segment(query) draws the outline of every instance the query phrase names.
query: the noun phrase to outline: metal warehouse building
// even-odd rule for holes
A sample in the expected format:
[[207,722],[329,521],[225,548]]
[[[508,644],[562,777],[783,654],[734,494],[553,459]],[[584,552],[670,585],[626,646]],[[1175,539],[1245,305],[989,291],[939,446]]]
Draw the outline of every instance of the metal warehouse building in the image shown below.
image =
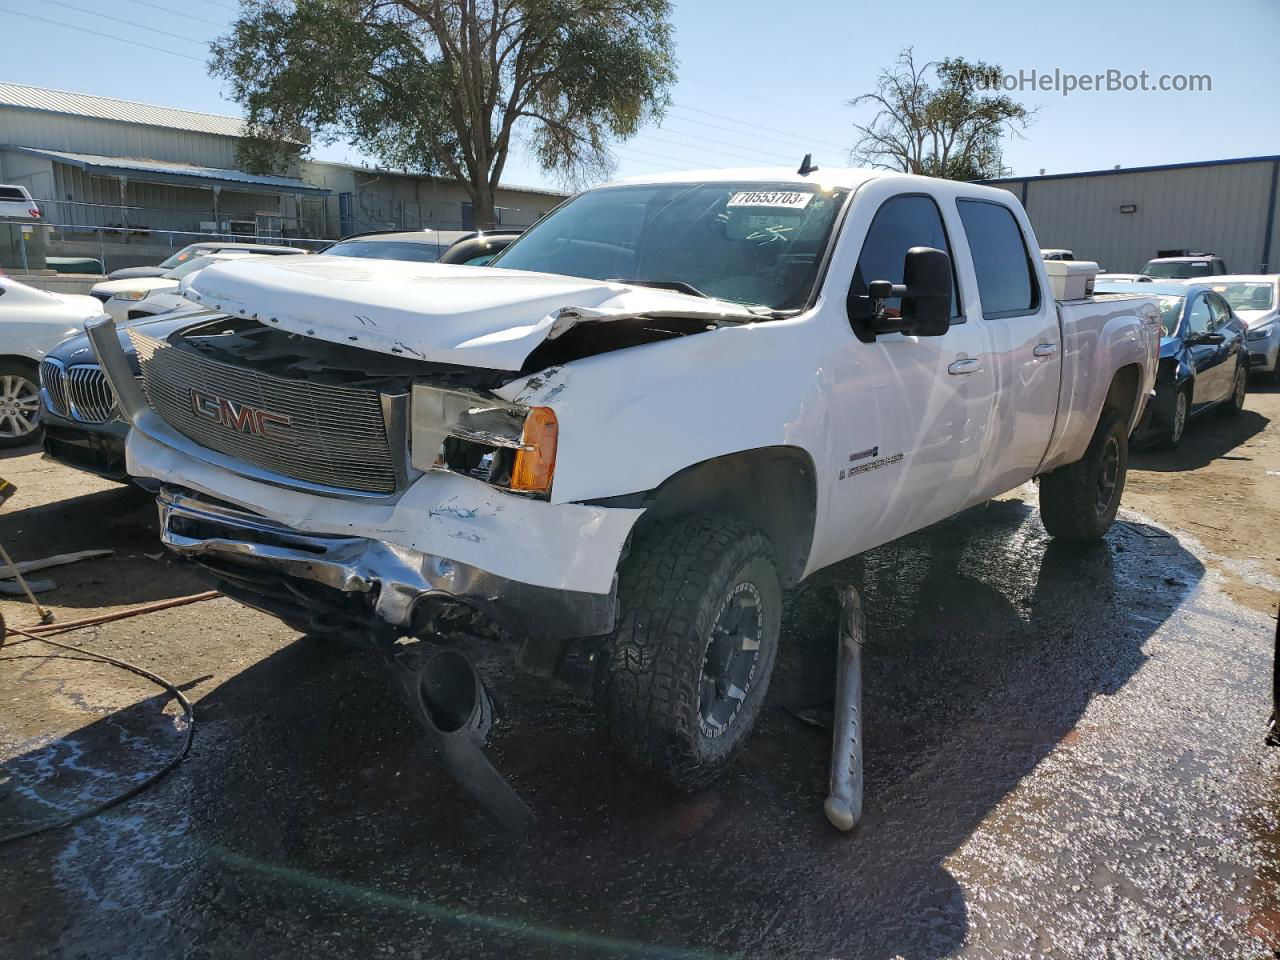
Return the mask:
[[1109,272],[1138,272],[1147,260],[1159,255],[1187,251],[1216,253],[1235,273],[1280,272],[1280,221],[1277,192],[1280,155],[991,180],[983,182],[1009,190],[1022,200],[1043,248],[1070,248],[1078,259],[1097,260]]
[[[202,235],[308,240],[332,239],[353,232],[381,229],[467,229],[474,225],[466,193],[460,184],[448,179],[302,159],[306,131],[286,146],[290,157],[280,175],[253,174],[237,167],[237,145],[245,130],[241,119],[0,81],[0,182],[26,186],[41,208],[48,254],[98,257],[113,266],[152,262]],[[502,187],[497,196],[502,225],[527,226],[560,201],[564,194],[540,189]]]

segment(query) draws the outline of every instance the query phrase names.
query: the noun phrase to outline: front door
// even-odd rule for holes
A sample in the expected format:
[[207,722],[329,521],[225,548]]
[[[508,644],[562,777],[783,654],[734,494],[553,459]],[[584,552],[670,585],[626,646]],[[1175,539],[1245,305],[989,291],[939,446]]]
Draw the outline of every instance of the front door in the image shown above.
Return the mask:
[[[961,299],[953,289],[951,328],[941,337],[879,334],[873,343],[860,342],[849,330],[847,344],[831,358],[831,525],[821,533],[819,554],[826,563],[899,537],[953,513],[967,500],[980,454],[981,440],[990,405],[992,371],[981,326],[965,313]],[[953,218],[948,231],[935,200],[923,194],[892,194],[888,187],[872,183],[860,195],[860,208],[876,210],[860,248],[848,291],[863,296],[872,280],[902,283],[905,255],[912,246],[927,246],[951,252],[948,235],[957,231]],[[885,301],[887,311],[901,309],[897,298]],[[846,231],[852,236],[859,227],[851,222]]]
[[1186,341],[1192,364],[1196,372],[1192,400],[1193,408],[1200,408],[1220,400],[1230,391],[1230,385],[1226,373],[1228,366],[1224,362],[1223,344],[1196,341],[1217,332],[1217,321],[1211,308],[1209,294],[1201,292],[1194,295],[1188,310]]
[[1211,315],[1210,326],[1211,333],[1222,337],[1222,342],[1216,345],[1216,353],[1214,359],[1214,374],[1217,399],[1224,400],[1230,397],[1235,388],[1235,376],[1239,360],[1237,355],[1243,348],[1243,338],[1238,327],[1234,322],[1229,304],[1217,293],[1206,294]]

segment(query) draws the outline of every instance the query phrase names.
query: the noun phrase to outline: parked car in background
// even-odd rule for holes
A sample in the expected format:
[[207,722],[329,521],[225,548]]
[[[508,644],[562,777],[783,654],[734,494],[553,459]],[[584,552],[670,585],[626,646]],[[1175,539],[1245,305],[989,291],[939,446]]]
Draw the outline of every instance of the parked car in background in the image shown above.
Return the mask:
[[[183,278],[217,261],[243,258],[250,255],[239,250],[213,254],[205,254],[188,260],[156,277],[142,277],[103,281],[91,287],[91,295],[101,302],[106,313],[119,321],[131,319],[130,315],[140,301],[157,294],[177,291]],[[136,312],[148,315],[155,311],[144,310]]]
[[1075,258],[1072,250],[1061,248],[1040,249],[1041,259],[1049,261],[1073,261]]
[[1141,272],[1145,276],[1158,280],[1169,279],[1193,279],[1227,274],[1228,270],[1223,260],[1215,255],[1207,253],[1173,257],[1159,257],[1148,261]]
[[1096,283],[1147,283],[1154,282],[1152,277],[1141,274],[1121,273],[1099,273],[1096,278]]
[[39,208],[26,187],[19,185],[0,184],[0,218],[11,218],[23,220],[38,220],[41,216]]
[[102,305],[91,296],[55,294],[28,286],[11,278],[0,276],[0,448],[16,447],[37,440],[42,426],[38,384],[38,366],[52,348],[70,336],[83,331],[86,322],[102,315]]
[[439,262],[443,263],[482,266],[487,264],[521,234],[518,230],[508,232],[498,232],[480,233],[458,240],[441,255]]
[[1251,373],[1280,382],[1280,364],[1276,363],[1280,355],[1280,275],[1227,275],[1214,278],[1208,285],[1228,302],[1236,315],[1246,326],[1246,343]]
[[106,278],[108,281],[162,276],[171,269],[178,267],[195,257],[213,254],[232,253],[263,255],[282,255],[305,254],[310,251],[300,247],[239,242],[206,241],[188,245],[157,265],[120,268],[109,273]]
[[436,262],[457,241],[478,236],[476,231],[417,230],[413,231],[386,231],[351,235],[317,252],[325,255],[334,256],[400,260],[419,262]]
[[[1138,431],[1153,436],[1170,448],[1179,445],[1190,418],[1214,407],[1224,414],[1238,414],[1244,406],[1249,363],[1245,345],[1245,329],[1223,296],[1202,283],[1144,283],[1140,292],[1156,297],[1161,309],[1163,331],[1155,397],[1149,405],[1149,416]],[[1134,284],[1096,284],[1095,293],[1133,293]]]

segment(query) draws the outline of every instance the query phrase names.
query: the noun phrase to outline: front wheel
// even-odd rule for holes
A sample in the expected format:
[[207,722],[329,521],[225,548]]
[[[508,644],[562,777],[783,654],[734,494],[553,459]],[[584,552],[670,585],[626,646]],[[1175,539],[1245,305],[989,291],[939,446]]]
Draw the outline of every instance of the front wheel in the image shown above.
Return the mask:
[[1115,410],[1105,410],[1100,420],[1084,457],[1076,462],[1059,468],[1041,477],[1039,496],[1042,521],[1047,531],[1057,539],[1083,541],[1101,539],[1110,528],[1118,510],[1126,479],[1128,456],[1127,424]]
[[747,740],[766,693],[776,657],[781,618],[782,593],[771,543],[760,531],[737,521],[710,515],[694,515],[661,522],[638,541],[622,567],[619,584],[619,614],[596,685],[596,703],[610,744],[632,765],[686,791],[701,786],[720,774]]
[[34,368],[20,363],[5,362],[0,364],[0,449],[20,447],[38,441],[41,435],[41,410],[37,375]]

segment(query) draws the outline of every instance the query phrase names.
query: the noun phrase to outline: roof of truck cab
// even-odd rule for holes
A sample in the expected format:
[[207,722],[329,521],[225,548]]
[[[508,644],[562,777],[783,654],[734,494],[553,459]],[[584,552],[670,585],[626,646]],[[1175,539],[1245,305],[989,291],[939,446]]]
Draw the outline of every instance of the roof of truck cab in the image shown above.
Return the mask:
[[879,169],[820,166],[808,175],[801,175],[793,168],[777,167],[716,168],[634,176],[606,183],[603,187],[673,184],[707,182],[767,182],[855,189],[872,180],[890,178],[902,181],[904,186],[917,185],[919,189],[942,194],[963,194],[1006,201],[1016,198],[1009,191],[972,182],[947,180]]

